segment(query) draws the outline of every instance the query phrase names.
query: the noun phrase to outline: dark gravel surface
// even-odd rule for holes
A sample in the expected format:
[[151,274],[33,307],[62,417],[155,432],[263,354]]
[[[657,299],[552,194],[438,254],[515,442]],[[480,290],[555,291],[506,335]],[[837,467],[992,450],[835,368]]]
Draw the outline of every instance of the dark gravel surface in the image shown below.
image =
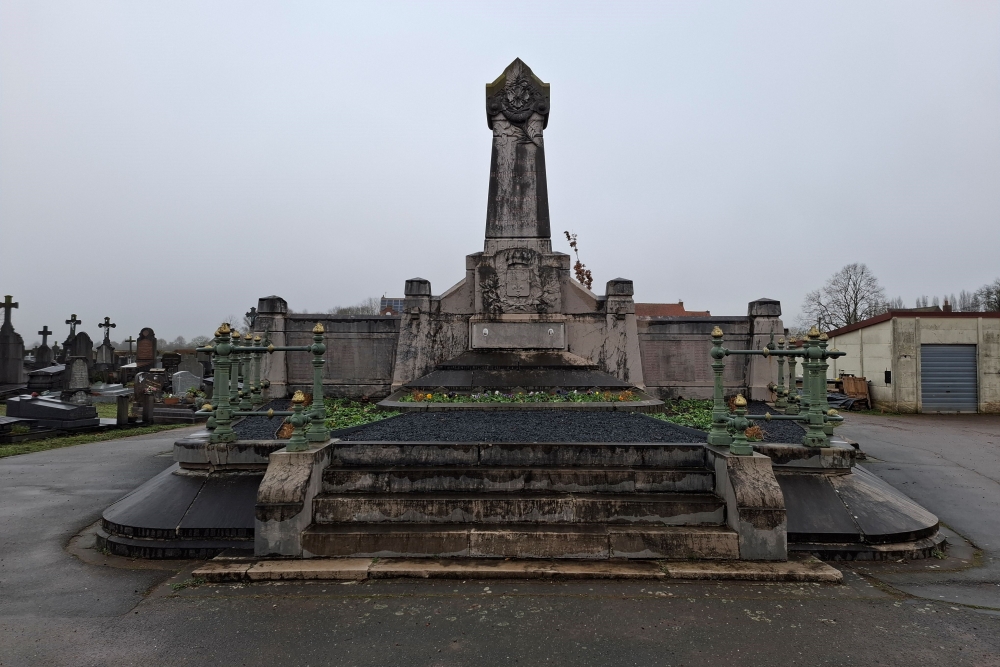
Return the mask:
[[378,422],[341,437],[348,441],[438,441],[461,442],[657,442],[696,443],[706,441],[703,432],[670,424],[637,413],[621,412],[563,410],[499,411],[481,411],[463,410],[456,411],[410,413]]
[[[793,443],[800,444],[805,433],[805,429],[796,422],[792,421],[774,421],[768,422],[761,420],[756,422],[765,432],[764,442],[775,443]],[[763,415],[768,412],[779,414],[772,407],[761,401],[749,401],[748,406],[748,415]]]
[[[233,425],[233,429],[240,440],[275,440],[278,431],[284,421],[284,417],[276,416],[270,419],[265,416],[250,416],[242,419]],[[278,411],[288,410],[291,403],[286,399],[277,399],[267,403],[259,409],[264,411],[271,409]]]

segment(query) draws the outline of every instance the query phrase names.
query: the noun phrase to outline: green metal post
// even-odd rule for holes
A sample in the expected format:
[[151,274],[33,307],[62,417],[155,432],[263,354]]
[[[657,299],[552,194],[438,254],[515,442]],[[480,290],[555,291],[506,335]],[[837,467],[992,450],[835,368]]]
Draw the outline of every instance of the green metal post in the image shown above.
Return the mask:
[[[826,416],[830,409],[827,393],[827,373],[829,366],[827,359],[827,352],[829,336],[826,333],[822,333],[819,338],[819,345],[821,352],[817,368],[818,372],[817,385],[819,401],[822,413]],[[832,421],[825,421],[824,428],[829,443],[829,437],[833,435],[833,431],[834,425]]]
[[[264,352],[262,351],[253,351],[252,378],[252,390],[251,403],[254,405],[260,405],[262,402],[262,395],[260,381],[260,373]],[[254,335],[254,347],[261,347],[261,335]]]
[[231,346],[230,350],[231,364],[229,396],[230,404],[236,409],[240,401],[239,393],[240,371],[240,358],[239,353],[231,351],[233,347],[238,347],[240,343],[240,335],[238,331],[234,329],[231,332]]
[[236,434],[231,427],[232,411],[231,375],[232,363],[230,356],[231,349],[229,325],[224,323],[216,332],[215,344],[216,364],[215,382],[213,392],[216,402],[215,416],[216,426],[211,435],[211,442],[231,442],[237,439]]
[[730,453],[734,455],[745,456],[753,456],[753,449],[746,437],[745,431],[750,425],[749,420],[745,419],[747,402],[743,395],[739,395],[734,399],[735,413],[735,417],[731,421],[734,433],[730,447]]
[[[800,404],[799,397],[796,385],[796,364],[797,355],[793,354],[788,359],[789,366],[788,373],[788,387],[787,392],[788,396],[787,401],[787,406],[785,410],[785,414],[790,415],[797,415],[800,411]],[[790,338],[788,342],[788,349],[794,350],[795,346],[795,338]]]
[[[778,380],[776,394],[775,408],[784,410],[788,406],[787,397],[787,391],[785,387],[784,374],[785,356],[779,355],[777,360],[778,368]],[[779,338],[777,345],[778,351],[783,351],[785,342],[784,338]]]
[[717,326],[712,329],[712,345],[711,356],[713,360],[712,365],[714,377],[714,393],[713,398],[712,421],[707,440],[708,444],[723,446],[728,445],[733,441],[727,430],[728,420],[728,408],[725,402],[724,393],[723,374],[725,365],[724,360],[727,352],[723,346],[723,331]]
[[[251,363],[253,355],[252,351],[245,351],[240,354],[243,382],[243,388],[240,394],[241,398],[239,408],[242,412],[251,410],[253,406],[251,400],[252,386]],[[243,338],[243,343],[244,347],[251,347],[253,342],[253,337],[248,331]]]
[[323,356],[326,350],[324,342],[324,335],[325,331],[322,323],[317,322],[313,329],[313,343],[311,347],[313,371],[313,399],[311,415],[312,420],[308,430],[307,437],[310,442],[325,442],[330,437],[325,425],[326,414],[324,400],[323,377],[323,370],[325,362]]
[[[817,393],[817,380],[822,352],[820,348],[819,331],[814,326],[808,334],[803,364],[804,369],[803,384],[809,402],[808,409],[807,432],[803,439],[803,445],[821,447],[828,445],[828,439],[824,431],[825,417],[821,402]],[[825,377],[820,379],[825,385]]]
[[302,392],[298,390],[294,394],[292,400],[292,405],[293,415],[287,418],[288,422],[293,425],[293,431],[285,450],[291,452],[308,450],[308,443],[304,427],[309,424],[309,416],[303,412],[303,406],[305,398]]

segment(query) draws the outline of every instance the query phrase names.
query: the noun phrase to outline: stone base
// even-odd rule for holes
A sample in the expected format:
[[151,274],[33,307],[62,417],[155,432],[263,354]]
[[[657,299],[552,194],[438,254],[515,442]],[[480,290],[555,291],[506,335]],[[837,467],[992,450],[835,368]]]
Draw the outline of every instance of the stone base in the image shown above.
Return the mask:
[[258,487],[263,474],[259,472],[216,473],[194,474],[183,471],[175,464],[107,508],[103,513],[98,545],[116,555],[156,559],[171,558],[205,558],[214,556],[228,548],[252,548],[254,533],[254,504]]
[[335,558],[296,560],[216,559],[195,570],[192,575],[214,583],[236,582],[316,580],[353,581],[397,578],[483,580],[570,579],[669,580],[720,580],[737,581],[842,583],[842,572],[808,555],[795,555],[785,562],[709,561],[635,561],[619,560],[597,561],[563,560],[439,559],[360,558]]

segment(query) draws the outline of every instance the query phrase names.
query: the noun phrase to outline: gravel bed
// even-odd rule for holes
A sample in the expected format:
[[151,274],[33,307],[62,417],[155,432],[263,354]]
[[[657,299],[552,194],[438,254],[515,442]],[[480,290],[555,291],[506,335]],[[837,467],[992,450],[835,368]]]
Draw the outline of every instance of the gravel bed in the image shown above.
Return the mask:
[[[806,431],[798,422],[781,420],[768,422],[760,420],[755,422],[764,430],[765,434],[764,442],[775,443],[791,443],[800,444]],[[748,414],[761,415],[768,413],[779,414],[772,407],[761,401],[749,401],[748,406]]]
[[[265,416],[251,416],[243,418],[232,426],[239,440],[276,440],[277,433],[284,421],[285,417],[277,416],[269,419]],[[257,409],[264,411],[271,409],[278,411],[288,410],[291,403],[288,399],[275,399]]]
[[479,411],[471,410],[411,413],[377,422],[340,437],[346,441],[412,441],[483,442],[649,442],[694,443],[705,442],[705,433],[653,419],[637,413],[610,411],[553,410],[501,410]]

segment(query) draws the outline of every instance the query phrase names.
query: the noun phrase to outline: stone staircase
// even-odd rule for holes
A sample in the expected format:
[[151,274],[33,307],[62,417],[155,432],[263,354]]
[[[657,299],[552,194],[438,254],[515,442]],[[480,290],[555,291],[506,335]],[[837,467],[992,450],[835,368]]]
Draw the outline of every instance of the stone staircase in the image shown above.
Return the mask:
[[312,499],[312,522],[300,536],[303,556],[442,557],[727,559],[739,558],[739,538],[727,524],[726,504],[715,492],[715,472],[706,465],[706,448],[701,444],[633,443],[488,444],[425,442],[334,442],[329,465],[323,470],[321,491]]

